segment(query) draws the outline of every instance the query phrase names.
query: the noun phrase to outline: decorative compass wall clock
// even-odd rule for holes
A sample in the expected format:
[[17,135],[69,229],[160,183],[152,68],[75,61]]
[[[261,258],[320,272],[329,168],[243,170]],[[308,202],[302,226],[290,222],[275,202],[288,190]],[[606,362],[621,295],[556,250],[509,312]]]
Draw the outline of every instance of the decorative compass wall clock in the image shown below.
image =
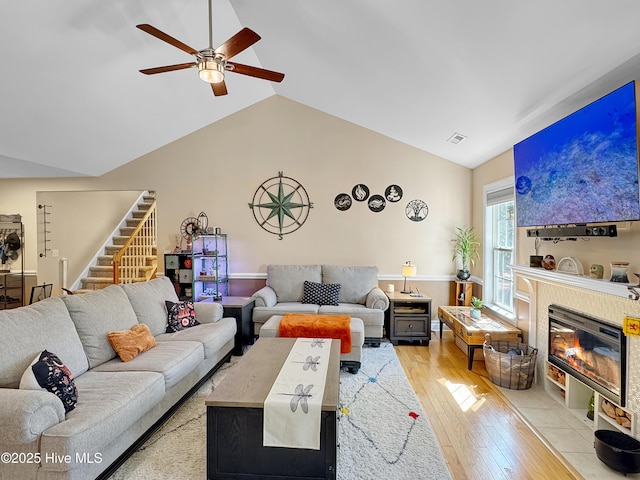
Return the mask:
[[284,235],[292,233],[301,227],[305,222],[313,205],[304,187],[294,179],[284,176],[283,172],[279,172],[277,177],[272,177],[261,184],[256,191],[253,198],[253,202],[248,204],[259,226],[270,233],[277,235],[281,241]]

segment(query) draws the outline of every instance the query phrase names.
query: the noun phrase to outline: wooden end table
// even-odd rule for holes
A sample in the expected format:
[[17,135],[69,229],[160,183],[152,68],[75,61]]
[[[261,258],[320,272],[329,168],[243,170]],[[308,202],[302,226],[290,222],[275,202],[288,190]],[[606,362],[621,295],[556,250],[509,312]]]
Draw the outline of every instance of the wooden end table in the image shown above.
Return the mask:
[[522,331],[516,327],[498,319],[482,314],[481,318],[476,320],[470,317],[470,307],[446,306],[440,306],[438,309],[439,328],[440,338],[442,338],[443,328],[444,323],[454,332],[454,336],[466,346],[468,358],[468,370],[472,370],[474,355],[475,350],[483,347],[484,339],[485,334],[490,334],[492,340],[498,340],[522,342]]
[[252,297],[225,296],[220,300],[216,300],[215,303],[220,303],[223,307],[223,315],[226,317],[232,317],[236,319],[237,327],[233,354],[239,356],[243,355],[243,346],[248,345],[253,343],[252,321],[252,313],[255,301]]
[[405,340],[411,342],[417,339],[422,345],[424,341],[428,347],[431,336],[431,305],[432,299],[427,296],[414,296],[397,292],[385,292],[390,301],[389,313],[390,341],[396,346],[400,340]]

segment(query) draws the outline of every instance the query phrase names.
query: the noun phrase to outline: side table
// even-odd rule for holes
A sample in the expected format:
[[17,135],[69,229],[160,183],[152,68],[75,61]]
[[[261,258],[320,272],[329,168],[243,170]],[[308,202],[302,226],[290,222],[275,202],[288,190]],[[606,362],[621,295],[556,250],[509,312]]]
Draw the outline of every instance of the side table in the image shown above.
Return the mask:
[[389,311],[390,315],[389,327],[390,329],[390,341],[395,345],[401,340],[412,341],[417,340],[428,345],[431,337],[431,306],[432,298],[425,296],[418,297],[396,292],[385,292],[390,301]]
[[226,317],[232,317],[236,319],[237,329],[233,354],[239,356],[243,355],[243,345],[253,344],[252,323],[252,313],[254,306],[255,300],[250,297],[227,296],[215,302],[223,305],[223,315]]

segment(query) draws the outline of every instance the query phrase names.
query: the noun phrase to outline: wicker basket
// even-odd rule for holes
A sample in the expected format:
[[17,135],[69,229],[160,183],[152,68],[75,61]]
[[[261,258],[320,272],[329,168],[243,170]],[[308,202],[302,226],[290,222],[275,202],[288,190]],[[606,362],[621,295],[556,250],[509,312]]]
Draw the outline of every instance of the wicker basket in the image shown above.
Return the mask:
[[499,386],[517,390],[529,389],[533,382],[538,349],[534,348],[522,343],[505,341],[499,341],[491,342],[490,335],[486,334],[483,346],[483,351],[485,359],[485,367],[487,371],[489,379],[495,384]]

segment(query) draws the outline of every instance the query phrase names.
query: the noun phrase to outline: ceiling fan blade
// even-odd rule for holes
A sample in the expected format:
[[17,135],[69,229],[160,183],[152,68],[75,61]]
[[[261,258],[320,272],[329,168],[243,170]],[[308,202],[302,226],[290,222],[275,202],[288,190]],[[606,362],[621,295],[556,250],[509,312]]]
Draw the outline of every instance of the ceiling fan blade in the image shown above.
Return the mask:
[[211,83],[211,87],[214,94],[216,96],[226,95],[228,93],[227,90],[224,80],[222,82],[216,83]]
[[149,34],[161,40],[190,54],[195,55],[199,52],[198,51],[165,33],[152,26],[148,24],[140,24],[135,26],[148,34]]
[[198,63],[192,62],[190,63],[186,63],[157,67],[145,69],[141,69],[140,72],[147,75],[155,74],[184,69],[196,67]]
[[275,82],[280,82],[285,78],[285,74],[252,66],[245,65],[236,63],[227,62],[227,70],[232,72],[250,76],[267,80]]
[[250,29],[245,27],[217,48],[215,50],[216,53],[221,53],[225,56],[227,60],[231,58],[257,42],[262,38],[255,32]]

